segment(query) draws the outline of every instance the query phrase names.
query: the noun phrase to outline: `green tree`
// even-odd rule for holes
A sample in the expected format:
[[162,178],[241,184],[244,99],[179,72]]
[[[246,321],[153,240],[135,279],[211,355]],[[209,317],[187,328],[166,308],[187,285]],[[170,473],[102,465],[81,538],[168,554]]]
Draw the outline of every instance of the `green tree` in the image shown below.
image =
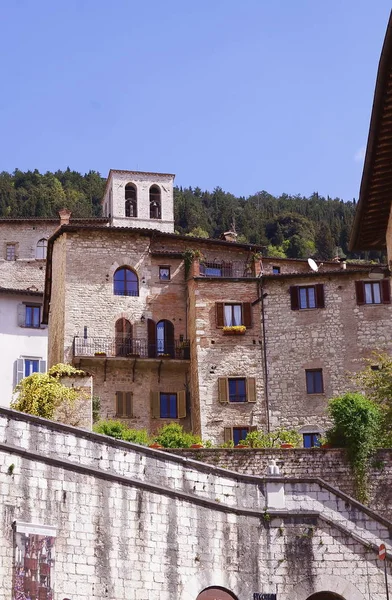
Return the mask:
[[327,223],[321,222],[315,237],[315,241],[316,253],[317,257],[321,260],[328,260],[332,259],[336,245],[332,236],[331,231]]

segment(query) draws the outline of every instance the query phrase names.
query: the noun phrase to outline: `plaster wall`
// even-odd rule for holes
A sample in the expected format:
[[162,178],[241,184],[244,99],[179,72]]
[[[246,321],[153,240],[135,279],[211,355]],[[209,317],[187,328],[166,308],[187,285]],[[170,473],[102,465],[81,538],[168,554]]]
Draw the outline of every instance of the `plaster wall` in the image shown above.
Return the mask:
[[[113,440],[50,422],[0,409],[0,492],[4,511],[0,526],[0,600],[10,598],[13,558],[12,524],[14,520],[54,526],[57,532],[55,590],[56,597],[84,600],[97,598],[147,600],[154,594],[165,600],[196,600],[198,594],[208,586],[221,586],[231,591],[240,600],[252,598],[254,593],[276,593],[280,600],[306,600],[312,593],[326,591],[338,593],[346,600],[382,599],[385,593],[383,569],[375,559],[378,544],[382,539],[391,553],[390,523],[329,486],[316,479],[256,478],[229,472],[160,452]],[[285,509],[265,510],[269,486],[281,481],[285,492]]]
[[47,329],[24,328],[18,325],[18,307],[23,302],[36,304],[42,302],[42,297],[31,296],[0,294],[0,374],[1,388],[0,405],[5,406],[9,406],[12,399],[12,393],[16,383],[16,361],[20,358],[33,358],[46,361],[47,357]]

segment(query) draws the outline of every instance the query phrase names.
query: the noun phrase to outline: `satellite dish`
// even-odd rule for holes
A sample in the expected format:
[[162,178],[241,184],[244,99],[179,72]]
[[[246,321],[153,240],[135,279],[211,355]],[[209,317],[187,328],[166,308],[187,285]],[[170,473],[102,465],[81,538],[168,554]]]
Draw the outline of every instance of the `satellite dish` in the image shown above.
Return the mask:
[[307,261],[310,268],[315,272],[317,272],[319,268],[316,263],[312,258],[308,258],[308,261]]

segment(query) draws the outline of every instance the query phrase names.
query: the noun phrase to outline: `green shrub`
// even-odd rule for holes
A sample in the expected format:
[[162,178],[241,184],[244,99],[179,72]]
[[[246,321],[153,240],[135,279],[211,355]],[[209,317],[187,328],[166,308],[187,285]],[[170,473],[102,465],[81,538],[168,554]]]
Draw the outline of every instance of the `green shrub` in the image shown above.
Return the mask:
[[254,448],[273,448],[280,447],[281,444],[285,443],[289,443],[296,447],[300,446],[301,440],[301,435],[295,430],[289,430],[279,429],[268,433],[261,431],[252,431],[248,433],[244,441],[247,446]]
[[176,423],[169,423],[158,430],[154,440],[165,448],[189,448],[193,444],[198,443],[202,443],[200,437],[184,431],[182,426]]
[[121,421],[111,420],[102,420],[94,425],[93,430],[97,433],[103,434],[113,438],[131,442],[146,446],[151,442],[150,437],[145,429],[138,430],[129,428],[126,424]]
[[359,393],[348,393],[329,401],[328,410],[333,423],[332,427],[327,433],[327,439],[333,446],[346,448],[348,457],[355,476],[356,494],[360,501],[367,501],[367,480],[369,460],[379,446],[380,442],[380,432],[383,421],[383,412],[376,403]]

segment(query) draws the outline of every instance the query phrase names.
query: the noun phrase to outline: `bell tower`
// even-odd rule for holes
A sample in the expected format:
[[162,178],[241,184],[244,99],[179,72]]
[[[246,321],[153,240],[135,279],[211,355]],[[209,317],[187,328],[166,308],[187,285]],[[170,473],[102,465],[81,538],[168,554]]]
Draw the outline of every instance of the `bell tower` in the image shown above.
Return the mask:
[[169,233],[174,233],[173,183],[175,175],[167,174],[117,170],[110,170],[103,200],[103,216],[109,217],[111,226],[130,227],[153,229]]

